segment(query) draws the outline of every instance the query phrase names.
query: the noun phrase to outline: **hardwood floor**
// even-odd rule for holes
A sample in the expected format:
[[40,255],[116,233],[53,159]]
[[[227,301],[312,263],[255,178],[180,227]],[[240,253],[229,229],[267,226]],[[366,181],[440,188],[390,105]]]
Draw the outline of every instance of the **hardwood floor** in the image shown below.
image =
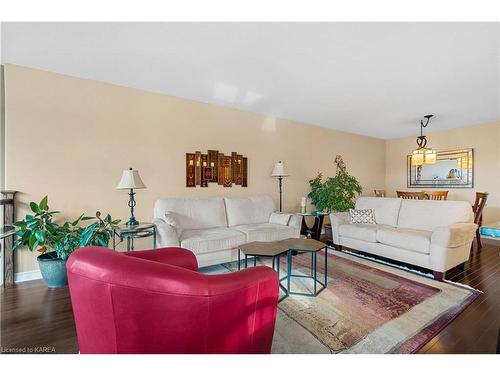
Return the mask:
[[484,292],[461,314],[419,351],[423,353],[496,353],[499,335],[500,319],[500,247],[483,244],[483,248],[479,252],[475,249],[464,270],[454,269],[449,271],[446,275],[447,280],[466,284]]
[[1,295],[0,347],[3,353],[78,353],[78,347],[72,309],[69,296],[68,288],[49,289],[42,280],[21,283],[10,289],[4,289]]
[[[10,352],[33,353],[39,352],[52,353],[78,353],[78,348],[72,310],[67,288],[55,289],[48,289],[41,280],[18,284],[15,288],[4,290],[1,294],[1,322],[0,347],[4,353]],[[485,243],[481,251],[474,251],[464,271],[453,269],[446,274],[446,279],[466,284],[485,292],[472,303],[469,307],[420,350],[420,353],[495,353],[497,349],[500,321],[500,247]]]

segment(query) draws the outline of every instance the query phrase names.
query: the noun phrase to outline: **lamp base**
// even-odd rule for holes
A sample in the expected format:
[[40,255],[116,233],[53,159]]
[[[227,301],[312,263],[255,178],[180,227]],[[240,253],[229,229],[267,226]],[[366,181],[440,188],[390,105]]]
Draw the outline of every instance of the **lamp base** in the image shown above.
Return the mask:
[[127,223],[125,224],[128,226],[134,226],[139,224],[139,222],[134,218],[136,217],[131,217]]

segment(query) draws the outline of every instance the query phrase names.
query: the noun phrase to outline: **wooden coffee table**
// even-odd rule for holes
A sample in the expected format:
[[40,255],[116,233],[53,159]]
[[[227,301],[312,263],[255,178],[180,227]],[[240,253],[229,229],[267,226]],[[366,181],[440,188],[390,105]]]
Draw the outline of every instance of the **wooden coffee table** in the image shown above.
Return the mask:
[[[240,246],[238,250],[238,271],[241,267],[241,253],[245,256],[244,262],[246,269],[248,266],[248,257],[254,256],[253,265],[256,266],[256,257],[268,257],[272,258],[272,268],[278,273],[278,277],[281,289],[286,293],[285,297],[292,294],[307,296],[316,296],[327,286],[327,245],[319,241],[312,239],[291,238],[280,241],[264,242],[255,241]],[[298,275],[292,273],[293,252],[311,252],[311,275]],[[291,291],[291,277],[304,278],[313,279],[314,293],[304,293]],[[317,253],[324,249],[325,255],[324,261],[325,269],[324,282],[320,281],[317,276]],[[287,258],[287,273],[285,277],[280,277],[280,258],[286,254]],[[286,288],[281,282],[286,279]],[[317,289],[317,284],[321,285],[321,289]]]

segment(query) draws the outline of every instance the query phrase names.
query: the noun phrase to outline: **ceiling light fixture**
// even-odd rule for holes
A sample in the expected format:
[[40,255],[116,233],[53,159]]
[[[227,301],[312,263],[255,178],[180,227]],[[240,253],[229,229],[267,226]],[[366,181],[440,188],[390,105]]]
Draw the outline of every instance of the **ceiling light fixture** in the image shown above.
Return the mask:
[[428,126],[430,119],[435,115],[429,114],[431,115],[425,115],[426,122],[425,125],[422,119],[420,122],[421,130],[421,134],[417,138],[416,142],[419,147],[413,151],[411,158],[411,166],[419,166],[425,164],[436,164],[436,150],[430,148],[426,148],[427,142],[426,136],[423,135],[423,128]]

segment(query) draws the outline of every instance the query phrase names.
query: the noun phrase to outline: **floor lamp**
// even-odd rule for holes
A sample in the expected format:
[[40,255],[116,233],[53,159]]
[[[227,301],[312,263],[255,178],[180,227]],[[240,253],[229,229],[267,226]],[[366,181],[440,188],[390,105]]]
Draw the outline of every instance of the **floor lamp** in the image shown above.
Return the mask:
[[273,170],[271,176],[277,178],[279,183],[279,211],[282,212],[282,182],[283,178],[289,176],[285,172],[283,163],[280,161],[275,164],[275,165]]

